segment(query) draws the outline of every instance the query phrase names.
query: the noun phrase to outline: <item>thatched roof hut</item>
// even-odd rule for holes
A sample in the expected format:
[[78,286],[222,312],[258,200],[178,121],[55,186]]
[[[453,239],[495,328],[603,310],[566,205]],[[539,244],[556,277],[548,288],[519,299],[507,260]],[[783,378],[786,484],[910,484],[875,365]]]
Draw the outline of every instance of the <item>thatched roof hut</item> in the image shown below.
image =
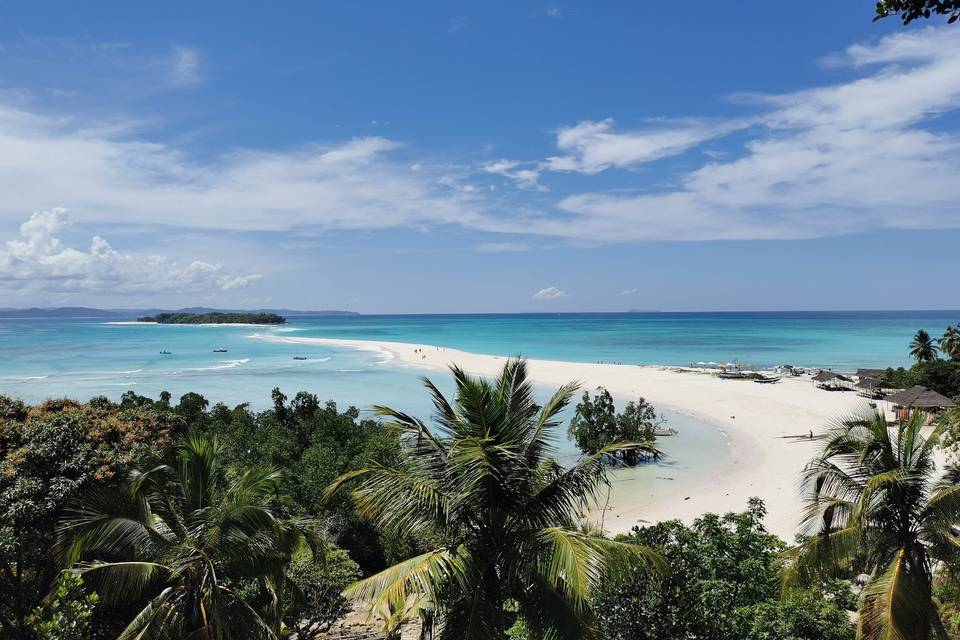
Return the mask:
[[894,411],[897,420],[906,420],[910,418],[911,414],[920,411],[926,414],[928,423],[933,422],[938,411],[955,406],[954,402],[950,399],[937,392],[922,386],[918,385],[891,395],[885,399],[894,405]]
[[886,399],[895,405],[909,409],[939,409],[954,407],[954,402],[950,399],[937,392],[922,386],[917,385],[908,389],[889,395]]
[[856,375],[858,379],[862,380],[866,378],[879,378],[887,371],[884,369],[870,369],[862,368],[857,370]]
[[831,371],[821,371],[811,378],[814,382],[823,383],[835,381],[840,382],[851,382],[853,381],[849,378]]

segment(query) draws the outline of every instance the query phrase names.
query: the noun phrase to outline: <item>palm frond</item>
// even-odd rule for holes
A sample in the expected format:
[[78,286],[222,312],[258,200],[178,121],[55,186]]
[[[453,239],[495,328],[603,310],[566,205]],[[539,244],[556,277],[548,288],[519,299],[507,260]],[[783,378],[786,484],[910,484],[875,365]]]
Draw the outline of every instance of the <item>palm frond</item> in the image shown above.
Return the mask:
[[900,549],[885,571],[868,584],[863,593],[857,630],[857,637],[862,639],[909,640],[926,636],[925,630],[929,630],[929,620],[930,602],[919,583],[909,570],[906,549]]
[[347,587],[344,593],[346,597],[358,602],[368,603],[374,608],[384,607],[393,602],[405,601],[412,597],[423,596],[432,601],[437,602],[437,594],[452,583],[461,588],[468,588],[467,576],[469,569],[469,557],[465,549],[455,549],[441,548],[408,559]]

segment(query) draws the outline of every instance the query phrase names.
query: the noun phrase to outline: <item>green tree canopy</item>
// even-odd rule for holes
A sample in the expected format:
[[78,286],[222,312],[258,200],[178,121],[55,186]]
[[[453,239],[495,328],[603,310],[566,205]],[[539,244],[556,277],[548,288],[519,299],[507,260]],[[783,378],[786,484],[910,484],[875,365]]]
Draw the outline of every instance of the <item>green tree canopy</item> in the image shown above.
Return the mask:
[[593,455],[604,448],[616,443],[633,443],[632,446],[619,448],[619,453],[609,459],[618,457],[630,467],[638,463],[638,453],[643,452],[657,457],[661,454],[653,445],[655,438],[655,429],[663,421],[658,419],[655,409],[642,397],[637,401],[629,402],[622,413],[617,414],[612,396],[605,388],[599,387],[595,396],[591,398],[589,392],[584,392],[581,401],[576,405],[575,412],[568,429],[568,434],[582,452],[588,455]]
[[908,25],[914,20],[921,18],[928,19],[934,15],[948,16],[947,23],[955,23],[960,16],[960,0],[880,0],[876,5],[876,15],[875,20],[895,15],[901,19],[904,25]]
[[[620,445],[609,446],[565,470],[550,455],[561,412],[577,387],[564,385],[542,407],[536,403],[524,360],[508,361],[495,381],[476,379],[452,367],[456,392],[452,403],[428,380],[424,381],[437,410],[436,428],[398,411],[378,406],[378,414],[391,418],[404,434],[404,456],[395,466],[374,465],[340,477],[329,489],[330,495],[349,483],[359,512],[386,528],[439,540],[437,546],[353,585],[347,593],[380,611],[397,612],[415,602],[436,610],[441,619],[440,638],[500,640],[516,615],[543,637],[581,639],[599,636],[591,600],[604,574],[640,561],[662,568],[660,557],[644,546],[612,541],[579,531],[573,526],[606,481],[604,457],[618,453]],[[510,603],[515,613],[505,610]]]
[[[309,519],[283,519],[269,507],[281,472],[270,466],[255,467],[231,478],[222,467],[224,449],[217,438],[194,433],[180,438],[157,458],[132,472],[119,491],[89,490],[61,522],[58,543],[65,565],[89,580],[107,603],[134,602],[143,607],[119,636],[121,640],[168,637],[227,638],[280,638],[284,604],[280,596],[288,590],[287,566],[297,551],[320,549],[320,540]],[[238,587],[245,581],[255,581],[268,596],[266,609],[257,609]]]
[[753,499],[745,512],[701,516],[689,528],[678,521],[670,521],[644,528],[635,527],[630,534],[619,539],[652,547],[662,554],[670,566],[670,572],[663,576],[638,568],[618,578],[605,581],[595,604],[602,630],[613,640],[727,640],[733,638],[740,640],[849,640],[854,634],[844,610],[818,592],[810,592],[784,601],[780,600],[778,560],[785,543],[765,530],[762,521],[766,511],[761,501]]
[[960,523],[960,468],[950,467],[938,478],[934,454],[943,429],[942,425],[925,437],[924,415],[918,413],[891,429],[882,413],[841,420],[831,429],[819,455],[805,468],[806,507],[803,521],[811,536],[790,552],[790,563],[784,575],[785,590],[844,572],[862,572],[871,576],[860,600],[858,638],[865,640],[896,638],[928,638],[932,628],[943,640],[947,638],[932,597],[933,566],[936,559],[953,558],[960,541],[951,528]]

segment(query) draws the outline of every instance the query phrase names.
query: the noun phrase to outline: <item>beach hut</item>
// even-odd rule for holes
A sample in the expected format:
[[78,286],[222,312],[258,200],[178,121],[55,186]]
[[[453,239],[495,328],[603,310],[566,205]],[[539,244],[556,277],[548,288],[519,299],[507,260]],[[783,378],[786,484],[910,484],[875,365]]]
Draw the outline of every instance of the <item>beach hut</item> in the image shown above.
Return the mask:
[[858,380],[862,380],[866,378],[873,378],[877,379],[881,378],[886,371],[885,369],[866,369],[862,368],[857,370],[856,375]]
[[893,394],[885,399],[893,405],[893,411],[898,421],[907,420],[914,411],[922,411],[926,414],[927,423],[932,422],[938,412],[943,409],[953,407],[954,402],[941,394],[922,386],[918,385]]
[[891,384],[881,379],[870,377],[862,377],[854,386],[857,392],[861,396],[873,399],[884,399],[887,390],[896,389]]
[[831,391],[844,390],[849,390],[853,381],[849,378],[831,371],[821,371],[813,376],[812,379],[816,387],[822,389]]

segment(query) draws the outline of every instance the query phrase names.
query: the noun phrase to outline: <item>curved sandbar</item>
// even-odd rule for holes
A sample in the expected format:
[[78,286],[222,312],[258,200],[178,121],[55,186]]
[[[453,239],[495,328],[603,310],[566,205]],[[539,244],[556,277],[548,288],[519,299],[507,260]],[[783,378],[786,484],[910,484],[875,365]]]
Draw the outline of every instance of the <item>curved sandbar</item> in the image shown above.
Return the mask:
[[[712,481],[682,488],[682,492],[650,496],[641,484],[629,482],[631,470],[618,471],[604,525],[611,532],[627,531],[634,525],[676,518],[689,522],[702,513],[743,510],[750,496],[760,496],[770,511],[766,521],[769,529],[789,542],[793,540],[800,514],[799,473],[816,451],[817,441],[792,437],[816,433],[834,418],[867,408],[866,400],[852,393],[828,392],[815,389],[808,377],[785,378],[777,384],[757,384],[744,380],[723,380],[707,372],[675,367],[581,363],[530,359],[528,363],[530,375],[536,383],[556,386],[577,379],[585,390],[603,386],[620,399],[643,396],[656,406],[716,426],[728,436],[733,453],[717,452],[723,458]],[[376,341],[259,335],[264,340],[302,344],[315,344],[391,352],[397,362],[437,371],[453,363],[476,375],[495,376],[506,358],[426,345]]]

